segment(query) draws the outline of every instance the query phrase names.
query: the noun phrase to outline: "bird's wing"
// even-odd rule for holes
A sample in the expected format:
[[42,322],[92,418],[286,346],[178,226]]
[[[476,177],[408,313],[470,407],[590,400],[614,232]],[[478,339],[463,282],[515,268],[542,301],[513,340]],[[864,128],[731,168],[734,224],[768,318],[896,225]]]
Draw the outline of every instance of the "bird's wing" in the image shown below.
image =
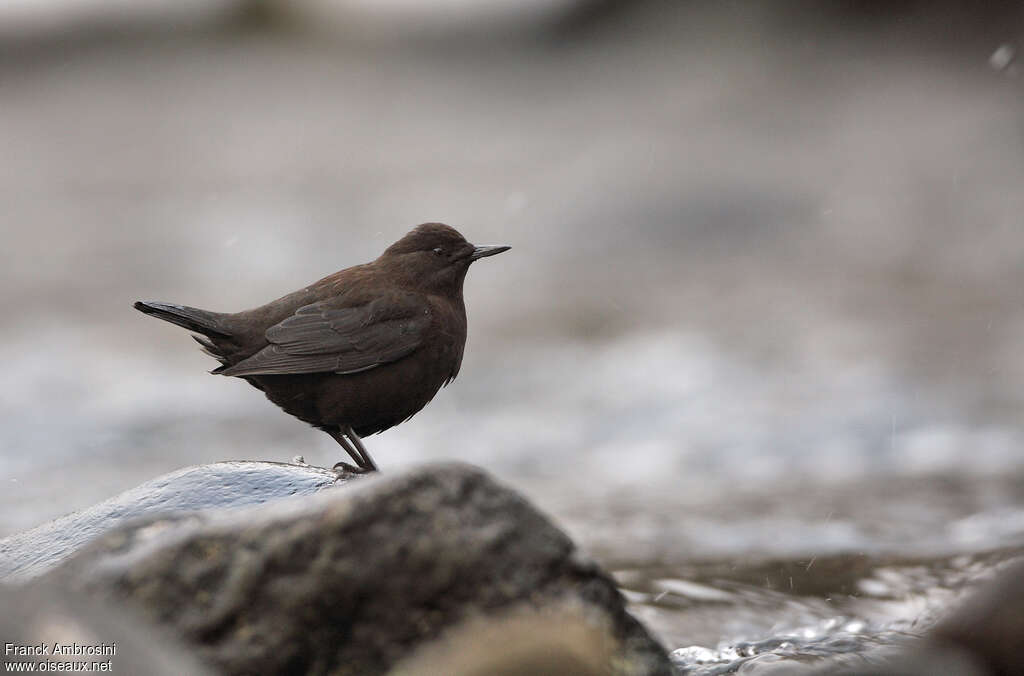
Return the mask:
[[431,318],[429,305],[423,300],[410,294],[389,294],[357,306],[333,309],[326,301],[302,307],[294,314],[268,329],[265,335],[270,344],[255,354],[232,366],[215,370],[219,374],[231,376],[248,376],[277,374],[334,373],[349,374],[367,370],[399,359],[415,351],[420,345]]

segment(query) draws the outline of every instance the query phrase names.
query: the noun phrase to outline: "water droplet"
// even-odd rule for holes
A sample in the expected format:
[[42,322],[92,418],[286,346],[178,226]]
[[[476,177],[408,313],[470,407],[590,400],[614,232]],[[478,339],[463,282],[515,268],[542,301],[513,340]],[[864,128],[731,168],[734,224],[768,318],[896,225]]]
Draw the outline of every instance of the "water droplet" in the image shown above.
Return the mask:
[[1015,57],[1016,53],[1014,48],[1011,44],[1004,43],[997,48],[992,54],[989,59],[989,63],[990,67],[997,71],[1003,71],[1011,65]]

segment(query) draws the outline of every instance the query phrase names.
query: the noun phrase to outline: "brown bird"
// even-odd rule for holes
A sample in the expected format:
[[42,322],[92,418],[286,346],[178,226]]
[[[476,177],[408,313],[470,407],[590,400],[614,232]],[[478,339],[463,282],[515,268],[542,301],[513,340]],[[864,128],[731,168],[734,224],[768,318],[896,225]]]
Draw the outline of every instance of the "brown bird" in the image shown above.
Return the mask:
[[205,351],[223,364],[210,373],[244,378],[286,412],[328,433],[345,449],[357,467],[342,462],[335,466],[358,473],[377,470],[360,437],[381,432],[412,417],[459,374],[467,328],[463,291],[463,281],[471,262],[509,250],[509,246],[473,246],[450,226],[429,222],[416,227],[372,262],[347,268],[260,307],[237,313],[221,313],[159,302],[135,302],[134,308],[202,335],[193,335]]

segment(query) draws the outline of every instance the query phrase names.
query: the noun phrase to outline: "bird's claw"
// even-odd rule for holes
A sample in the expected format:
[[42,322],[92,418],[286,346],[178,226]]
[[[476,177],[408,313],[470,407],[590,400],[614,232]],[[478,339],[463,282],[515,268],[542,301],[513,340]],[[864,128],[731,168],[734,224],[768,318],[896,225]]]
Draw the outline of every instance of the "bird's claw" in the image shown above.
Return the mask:
[[368,474],[378,470],[368,468],[358,467],[346,462],[338,462],[333,467],[334,470],[339,470],[344,473],[357,474],[357,475]]

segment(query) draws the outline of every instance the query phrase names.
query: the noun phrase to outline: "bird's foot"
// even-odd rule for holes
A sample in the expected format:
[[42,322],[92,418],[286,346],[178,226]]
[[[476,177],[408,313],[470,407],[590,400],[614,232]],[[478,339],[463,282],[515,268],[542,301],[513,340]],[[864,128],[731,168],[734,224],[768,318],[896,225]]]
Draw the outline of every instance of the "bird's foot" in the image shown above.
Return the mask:
[[354,474],[366,474],[376,472],[376,468],[370,468],[358,467],[346,462],[338,462],[333,467],[334,470],[339,470],[342,472]]

